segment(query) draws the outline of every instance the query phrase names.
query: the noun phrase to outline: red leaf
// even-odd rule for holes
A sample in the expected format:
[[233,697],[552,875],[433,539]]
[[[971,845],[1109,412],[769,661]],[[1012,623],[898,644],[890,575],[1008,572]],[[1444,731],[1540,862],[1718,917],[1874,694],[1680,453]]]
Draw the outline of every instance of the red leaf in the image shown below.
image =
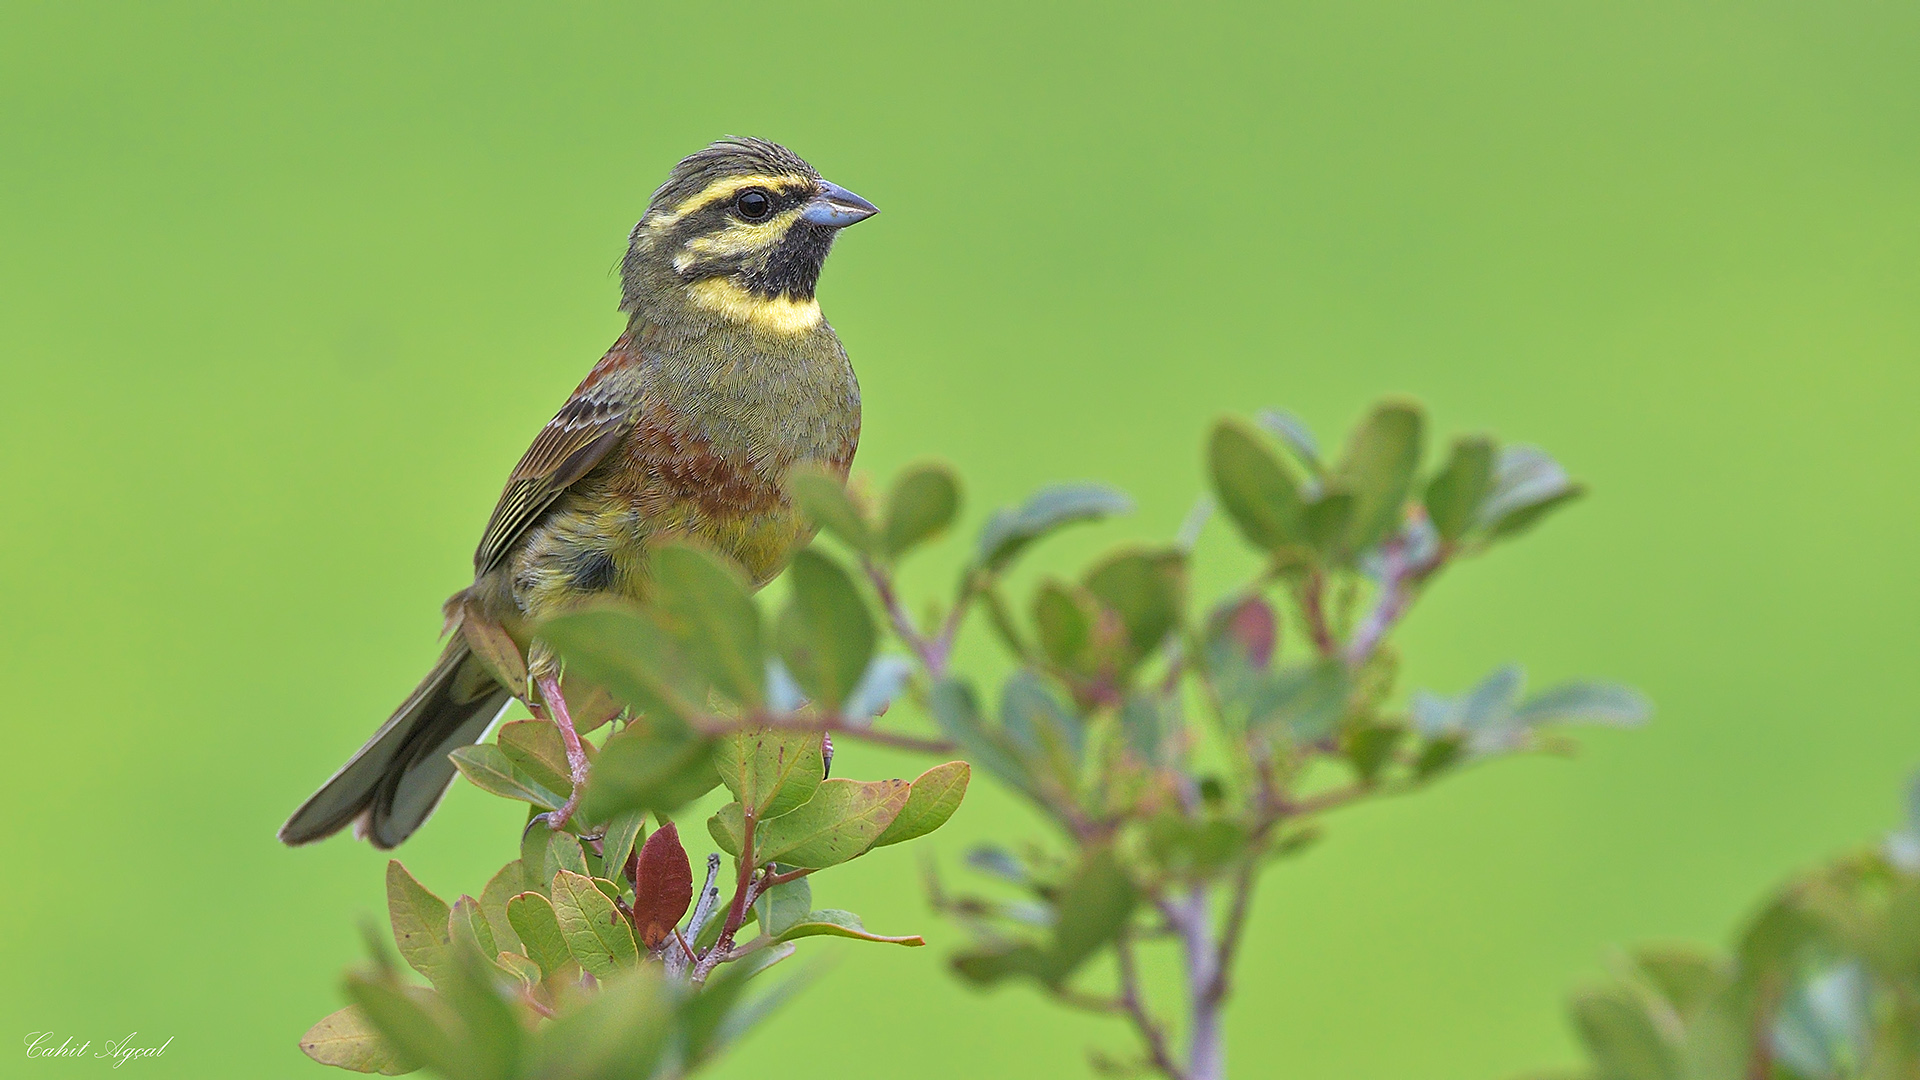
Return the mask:
[[653,949],[668,937],[691,905],[693,894],[692,870],[688,857],[678,838],[676,826],[669,821],[651,834],[636,855],[635,896],[633,907],[635,929],[648,949]]
[[1277,643],[1278,627],[1274,611],[1262,598],[1255,596],[1247,598],[1233,608],[1218,614],[1222,630],[1238,647],[1255,669],[1266,669]]

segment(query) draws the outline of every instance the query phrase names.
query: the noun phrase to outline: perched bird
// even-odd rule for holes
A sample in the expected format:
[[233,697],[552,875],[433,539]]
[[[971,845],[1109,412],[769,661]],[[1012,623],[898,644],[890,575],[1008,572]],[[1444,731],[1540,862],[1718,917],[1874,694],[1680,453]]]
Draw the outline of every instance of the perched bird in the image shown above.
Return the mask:
[[[645,552],[658,537],[687,536],[735,558],[759,585],[774,576],[811,531],[784,496],[783,479],[797,463],[821,464],[845,476],[858,442],[860,391],[843,346],[820,312],[814,288],[838,231],[878,212],[871,203],[825,180],[801,158],[771,141],[728,138],[679,162],[631,234],[621,273],[627,328],[540,433],[511,474],[475,552],[475,582],[447,602],[451,638],[438,663],[387,722],[280,828],[279,839],[294,846],[323,838],[348,825],[379,848],[398,846],[431,814],[455,775],[448,752],[478,741],[513,698],[484,657],[486,643],[509,640],[526,651],[528,706],[556,723],[569,750],[576,800],[588,765],[559,686],[557,662],[529,633],[540,621],[602,596],[637,598],[645,589]],[[575,809],[573,800],[550,817],[557,826]]]

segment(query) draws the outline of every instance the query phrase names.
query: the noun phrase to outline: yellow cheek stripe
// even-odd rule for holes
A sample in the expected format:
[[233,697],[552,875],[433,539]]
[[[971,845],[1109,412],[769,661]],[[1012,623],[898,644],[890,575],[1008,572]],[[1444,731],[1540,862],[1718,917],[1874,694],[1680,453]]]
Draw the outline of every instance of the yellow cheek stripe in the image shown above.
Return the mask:
[[784,176],[755,174],[722,178],[714,182],[699,193],[686,199],[670,211],[655,214],[647,223],[652,228],[669,227],[690,214],[714,202],[731,196],[749,187],[781,188],[797,186],[812,187],[814,182],[808,178],[790,175]]
[[734,322],[749,324],[759,329],[781,334],[795,334],[809,331],[821,324],[821,313],[816,299],[799,300],[783,295],[769,298],[757,295],[726,278],[708,278],[689,285],[686,292],[696,306]]
[[693,237],[687,241],[681,252],[674,257],[673,264],[676,270],[683,273],[706,256],[726,257],[774,248],[803,211],[798,207],[759,223],[735,223],[714,234]]

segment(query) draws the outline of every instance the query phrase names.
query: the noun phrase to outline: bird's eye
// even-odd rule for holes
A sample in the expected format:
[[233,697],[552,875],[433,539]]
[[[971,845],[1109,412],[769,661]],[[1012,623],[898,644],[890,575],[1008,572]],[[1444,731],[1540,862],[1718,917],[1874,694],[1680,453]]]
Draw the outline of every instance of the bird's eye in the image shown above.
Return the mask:
[[735,199],[735,208],[742,217],[749,221],[757,221],[765,219],[772,212],[772,200],[766,191],[755,188],[741,192]]

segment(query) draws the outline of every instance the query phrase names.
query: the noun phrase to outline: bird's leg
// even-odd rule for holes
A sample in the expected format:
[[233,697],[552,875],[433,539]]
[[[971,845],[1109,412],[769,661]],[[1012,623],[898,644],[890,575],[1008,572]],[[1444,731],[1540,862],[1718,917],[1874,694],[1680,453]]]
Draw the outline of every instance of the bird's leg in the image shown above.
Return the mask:
[[567,801],[561,808],[546,815],[548,827],[557,831],[568,821],[577,808],[588,776],[589,764],[580,739],[575,729],[557,678],[552,674],[541,674],[536,681],[542,701],[561,734],[565,746],[571,775],[572,789]]

